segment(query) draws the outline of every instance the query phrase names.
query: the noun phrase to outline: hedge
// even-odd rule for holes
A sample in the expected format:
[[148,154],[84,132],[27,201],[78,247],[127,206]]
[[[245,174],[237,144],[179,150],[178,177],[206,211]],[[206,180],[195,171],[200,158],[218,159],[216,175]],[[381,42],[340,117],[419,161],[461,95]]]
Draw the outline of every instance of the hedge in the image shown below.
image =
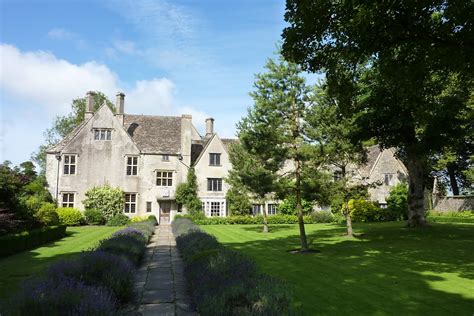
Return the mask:
[[465,211],[440,211],[430,210],[427,214],[427,220],[433,222],[440,222],[461,223],[474,223],[474,212],[469,210]]
[[57,240],[65,236],[66,226],[49,226],[51,227],[46,227],[16,234],[6,235],[0,237],[0,257],[6,256],[34,248],[46,243]]
[[236,251],[225,248],[213,236],[203,232],[187,218],[176,218],[172,223],[173,232],[176,237],[178,249],[183,258],[185,269],[185,276],[194,299],[198,312],[202,315],[290,315],[294,313],[292,293],[288,285],[284,282],[262,273],[254,262],[244,255]]
[[131,226],[115,232],[111,237],[100,242],[97,248],[85,252],[76,258],[58,262],[50,267],[43,278],[30,278],[22,283],[20,291],[1,308],[5,309],[7,315],[27,314],[38,315],[117,315],[121,304],[129,303],[132,298],[133,288],[133,275],[141,257],[154,230],[156,220],[152,218],[146,221],[132,224]]
[[[188,215],[176,215],[175,219],[183,218],[187,218],[192,219],[193,222],[198,225],[223,225],[246,224],[263,224],[263,215],[252,216],[240,215],[225,217],[194,218]],[[306,224],[317,223],[328,223],[335,222],[334,216],[328,212],[322,211],[320,212],[315,212],[311,215],[304,216],[304,221]],[[267,216],[267,220],[268,224],[298,224],[298,217],[295,215],[290,215],[279,214]]]

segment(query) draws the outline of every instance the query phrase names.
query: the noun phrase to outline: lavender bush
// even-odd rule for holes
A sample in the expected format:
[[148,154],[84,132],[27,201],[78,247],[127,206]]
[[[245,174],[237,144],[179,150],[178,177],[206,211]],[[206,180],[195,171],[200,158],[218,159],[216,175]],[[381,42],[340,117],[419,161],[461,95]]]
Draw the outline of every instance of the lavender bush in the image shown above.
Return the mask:
[[132,227],[127,227],[127,228],[119,230],[112,235],[112,237],[123,236],[129,236],[133,237],[142,242],[146,242],[148,238],[144,235],[144,233],[137,229]]
[[77,260],[73,260],[59,262],[51,266],[47,272],[47,276],[52,279],[61,278],[71,278],[83,282],[88,285],[102,286],[110,289],[117,299],[122,303],[130,300],[132,295],[133,279],[134,268],[131,262],[126,258],[102,251],[93,251],[82,253]]
[[25,281],[21,286],[19,293],[9,303],[6,311],[6,315],[29,315],[42,316],[71,315],[116,315],[117,303],[113,295],[107,288],[87,285],[80,281],[69,278],[42,279],[30,279]]
[[186,234],[181,235],[176,238],[177,246],[184,260],[188,262],[192,260],[193,256],[202,252],[214,249],[218,249],[222,247],[218,242],[215,237],[201,231],[192,230],[192,231]]
[[133,236],[127,235],[121,235],[113,237],[101,241],[97,249],[103,251],[114,254],[126,257],[130,260],[136,265],[138,265],[141,259],[146,248],[145,242],[139,240]]

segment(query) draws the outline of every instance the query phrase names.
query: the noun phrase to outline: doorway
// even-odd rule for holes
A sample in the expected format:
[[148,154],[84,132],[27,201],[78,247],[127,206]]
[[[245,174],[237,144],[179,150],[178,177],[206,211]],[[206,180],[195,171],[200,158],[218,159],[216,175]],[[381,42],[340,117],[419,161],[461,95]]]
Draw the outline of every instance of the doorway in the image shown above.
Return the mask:
[[159,201],[160,209],[160,224],[169,224],[170,222],[170,221],[171,201]]

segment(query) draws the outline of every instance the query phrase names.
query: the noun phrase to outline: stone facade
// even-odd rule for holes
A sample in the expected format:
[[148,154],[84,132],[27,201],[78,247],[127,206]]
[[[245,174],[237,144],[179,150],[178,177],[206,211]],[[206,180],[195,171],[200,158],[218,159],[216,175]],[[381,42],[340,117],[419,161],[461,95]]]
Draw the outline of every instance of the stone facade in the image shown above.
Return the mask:
[[[93,93],[89,92],[86,98],[86,107],[85,120],[58,144],[47,150],[46,176],[51,194],[57,199],[60,206],[74,207],[82,210],[86,192],[92,187],[106,184],[121,188],[126,194],[125,214],[129,216],[144,216],[153,214],[161,221],[170,221],[180,211],[175,200],[176,185],[185,181],[190,167],[194,166],[198,182],[199,190],[198,195],[203,203],[203,208],[207,216],[227,216],[228,205],[225,198],[228,186],[224,180],[232,166],[229,160],[228,147],[236,139],[221,139],[214,131],[214,120],[210,118],[206,120],[206,134],[202,137],[194,126],[190,115],[168,116],[130,115],[124,113],[124,93],[117,93],[116,115],[104,104],[94,114]],[[383,184],[370,190],[371,199],[383,204],[391,187],[407,178],[406,167],[395,157],[392,149],[381,151],[376,145],[369,149],[369,161],[364,167],[349,170],[357,178],[365,179],[371,182],[379,181]],[[269,199],[265,207],[270,213],[274,213],[276,202]],[[262,206],[254,205],[253,212],[257,214],[262,212]],[[287,163],[283,169],[291,169],[293,164]]]

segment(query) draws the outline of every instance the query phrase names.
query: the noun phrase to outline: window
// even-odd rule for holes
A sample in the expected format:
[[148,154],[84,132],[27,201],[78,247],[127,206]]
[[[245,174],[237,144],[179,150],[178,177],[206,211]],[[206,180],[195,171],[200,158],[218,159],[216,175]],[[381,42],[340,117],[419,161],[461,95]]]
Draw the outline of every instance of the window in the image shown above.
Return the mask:
[[220,207],[221,203],[219,202],[211,202],[210,205],[210,213],[211,217],[218,216],[220,216]]
[[268,204],[268,215],[275,215],[277,212],[277,204]]
[[76,156],[74,155],[65,155],[64,158],[64,174],[70,175],[75,174],[76,174]]
[[221,154],[219,153],[210,153],[209,156],[209,165],[212,166],[220,166],[220,158]]
[[173,178],[173,172],[171,171],[157,171],[156,184],[157,186],[161,186],[168,187],[172,186]]
[[138,163],[138,157],[127,156],[127,162],[126,175],[137,175]]
[[163,155],[162,156],[162,161],[169,161],[169,155],[165,154]]
[[111,130],[109,129],[94,129],[94,140],[111,140]]
[[253,204],[252,207],[252,211],[253,215],[257,215],[261,214],[262,208],[263,205],[259,204]]
[[388,185],[392,185],[393,183],[393,178],[394,174],[385,174],[384,177],[384,184],[388,186]]
[[75,207],[74,206],[74,193],[63,193],[62,196],[62,207],[71,208]]
[[135,213],[136,211],[136,194],[134,193],[129,193],[125,194],[125,204],[124,213]]
[[208,217],[218,217],[225,216],[226,212],[226,204],[225,200],[221,199],[213,199],[209,200],[205,199],[207,200],[202,201],[202,208],[204,212],[204,214]]
[[147,201],[146,204],[146,212],[148,213],[152,212],[152,202]]
[[207,187],[208,191],[222,191],[222,179],[220,178],[208,178],[208,180]]

